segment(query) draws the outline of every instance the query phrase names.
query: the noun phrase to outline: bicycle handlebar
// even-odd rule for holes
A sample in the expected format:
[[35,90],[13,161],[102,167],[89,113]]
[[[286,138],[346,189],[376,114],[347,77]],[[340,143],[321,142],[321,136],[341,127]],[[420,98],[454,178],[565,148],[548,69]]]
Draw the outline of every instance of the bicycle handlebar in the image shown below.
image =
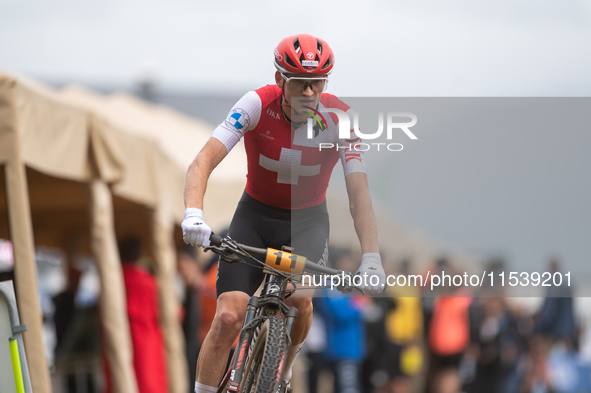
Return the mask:
[[[238,243],[227,237],[222,237],[212,233],[210,236],[210,247],[205,248],[236,261],[236,255],[246,256],[245,252],[251,254],[265,257],[265,264],[275,269],[288,273],[294,273],[299,274],[308,271],[334,276],[344,274],[352,276],[352,273],[319,265],[307,259],[303,256],[290,253],[285,251],[281,251],[270,248],[263,249],[249,246]],[[364,293],[364,290],[355,286],[347,286],[344,288],[352,288]]]
[[214,246],[220,246],[223,239],[223,237],[216,235],[213,233],[211,233],[209,240],[210,240],[210,244]]

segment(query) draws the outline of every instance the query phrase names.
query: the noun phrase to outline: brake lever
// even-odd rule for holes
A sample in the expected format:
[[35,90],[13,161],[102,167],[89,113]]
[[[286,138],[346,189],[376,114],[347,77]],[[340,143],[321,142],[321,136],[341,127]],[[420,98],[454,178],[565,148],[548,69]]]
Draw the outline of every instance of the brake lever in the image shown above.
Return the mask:
[[351,287],[340,285],[342,286],[337,286],[336,289],[340,292],[344,294],[348,294],[352,292],[352,291]]
[[211,251],[215,253],[220,255],[223,254],[224,250],[224,248],[217,246],[206,246],[208,247],[204,247],[203,250],[204,252]]
[[228,237],[222,239],[220,246],[211,246],[204,247],[204,251],[211,251],[219,255],[225,261],[229,263],[240,262],[243,260],[239,257],[244,254],[239,249],[233,240]]
[[[365,294],[365,290],[356,286],[352,285],[348,286],[343,285],[340,287],[348,292],[346,292],[340,291],[343,293],[351,293],[353,289],[354,289],[361,293],[362,296],[366,295]],[[352,281],[354,276],[356,275],[349,273],[348,273],[351,278],[350,284]]]
[[365,290],[356,286],[350,285],[352,286],[344,285],[340,285],[336,287],[337,290],[344,294],[346,294],[351,293],[353,289],[357,290],[359,292],[363,295],[365,295]]
[[362,296],[365,295],[365,291],[362,289],[358,287],[354,286],[337,286],[336,289],[342,293],[344,294],[348,294],[351,293],[353,289],[354,289],[361,293]]
[[363,297],[365,294],[365,290],[357,287],[351,287],[354,289],[360,292],[362,295]]
[[203,248],[205,252],[211,250],[216,253],[221,254],[228,252],[241,253],[239,249],[234,240],[228,236],[221,239],[219,245],[215,246],[211,245]]

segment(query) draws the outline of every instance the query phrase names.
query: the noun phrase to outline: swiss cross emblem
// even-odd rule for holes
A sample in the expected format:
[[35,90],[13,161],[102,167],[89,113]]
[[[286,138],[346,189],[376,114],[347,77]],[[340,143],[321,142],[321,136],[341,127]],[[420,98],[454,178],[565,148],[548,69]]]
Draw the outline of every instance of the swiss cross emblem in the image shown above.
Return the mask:
[[308,52],[306,56],[307,58],[311,60],[314,59],[314,54],[312,52]]
[[279,160],[275,160],[267,157],[261,154],[259,157],[259,165],[268,170],[277,173],[277,183],[286,184],[297,185],[300,176],[314,176],[319,174],[321,165],[302,165],[302,151],[283,148],[282,147]]

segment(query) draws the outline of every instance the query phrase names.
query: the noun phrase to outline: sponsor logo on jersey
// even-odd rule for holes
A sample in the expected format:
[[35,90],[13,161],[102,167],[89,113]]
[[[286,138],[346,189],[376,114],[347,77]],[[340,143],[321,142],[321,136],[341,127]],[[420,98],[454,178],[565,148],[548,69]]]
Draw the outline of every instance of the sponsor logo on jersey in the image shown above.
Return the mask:
[[302,63],[303,66],[306,66],[317,67],[319,63],[318,61],[303,60]]
[[276,139],[272,136],[270,136],[270,131],[266,131],[266,133],[259,133],[259,136],[264,138],[267,139],[271,140],[275,140]]
[[281,118],[279,113],[277,113],[271,109],[269,108],[267,108],[266,114],[270,116],[276,118],[274,119],[279,119]]
[[247,112],[239,108],[234,109],[228,117],[226,121],[227,124],[237,129],[237,130],[248,129],[250,122],[249,116],[248,116]]

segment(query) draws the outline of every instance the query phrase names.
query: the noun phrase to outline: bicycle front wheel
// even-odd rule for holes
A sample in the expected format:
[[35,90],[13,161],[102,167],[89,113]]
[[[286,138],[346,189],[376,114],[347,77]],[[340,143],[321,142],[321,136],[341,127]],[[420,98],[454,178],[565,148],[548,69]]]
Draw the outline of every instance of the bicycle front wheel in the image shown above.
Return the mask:
[[241,393],[276,393],[278,388],[285,360],[287,340],[287,335],[284,320],[278,316],[270,316],[262,325],[260,330],[252,347],[252,350],[244,373],[243,382],[239,391]]

